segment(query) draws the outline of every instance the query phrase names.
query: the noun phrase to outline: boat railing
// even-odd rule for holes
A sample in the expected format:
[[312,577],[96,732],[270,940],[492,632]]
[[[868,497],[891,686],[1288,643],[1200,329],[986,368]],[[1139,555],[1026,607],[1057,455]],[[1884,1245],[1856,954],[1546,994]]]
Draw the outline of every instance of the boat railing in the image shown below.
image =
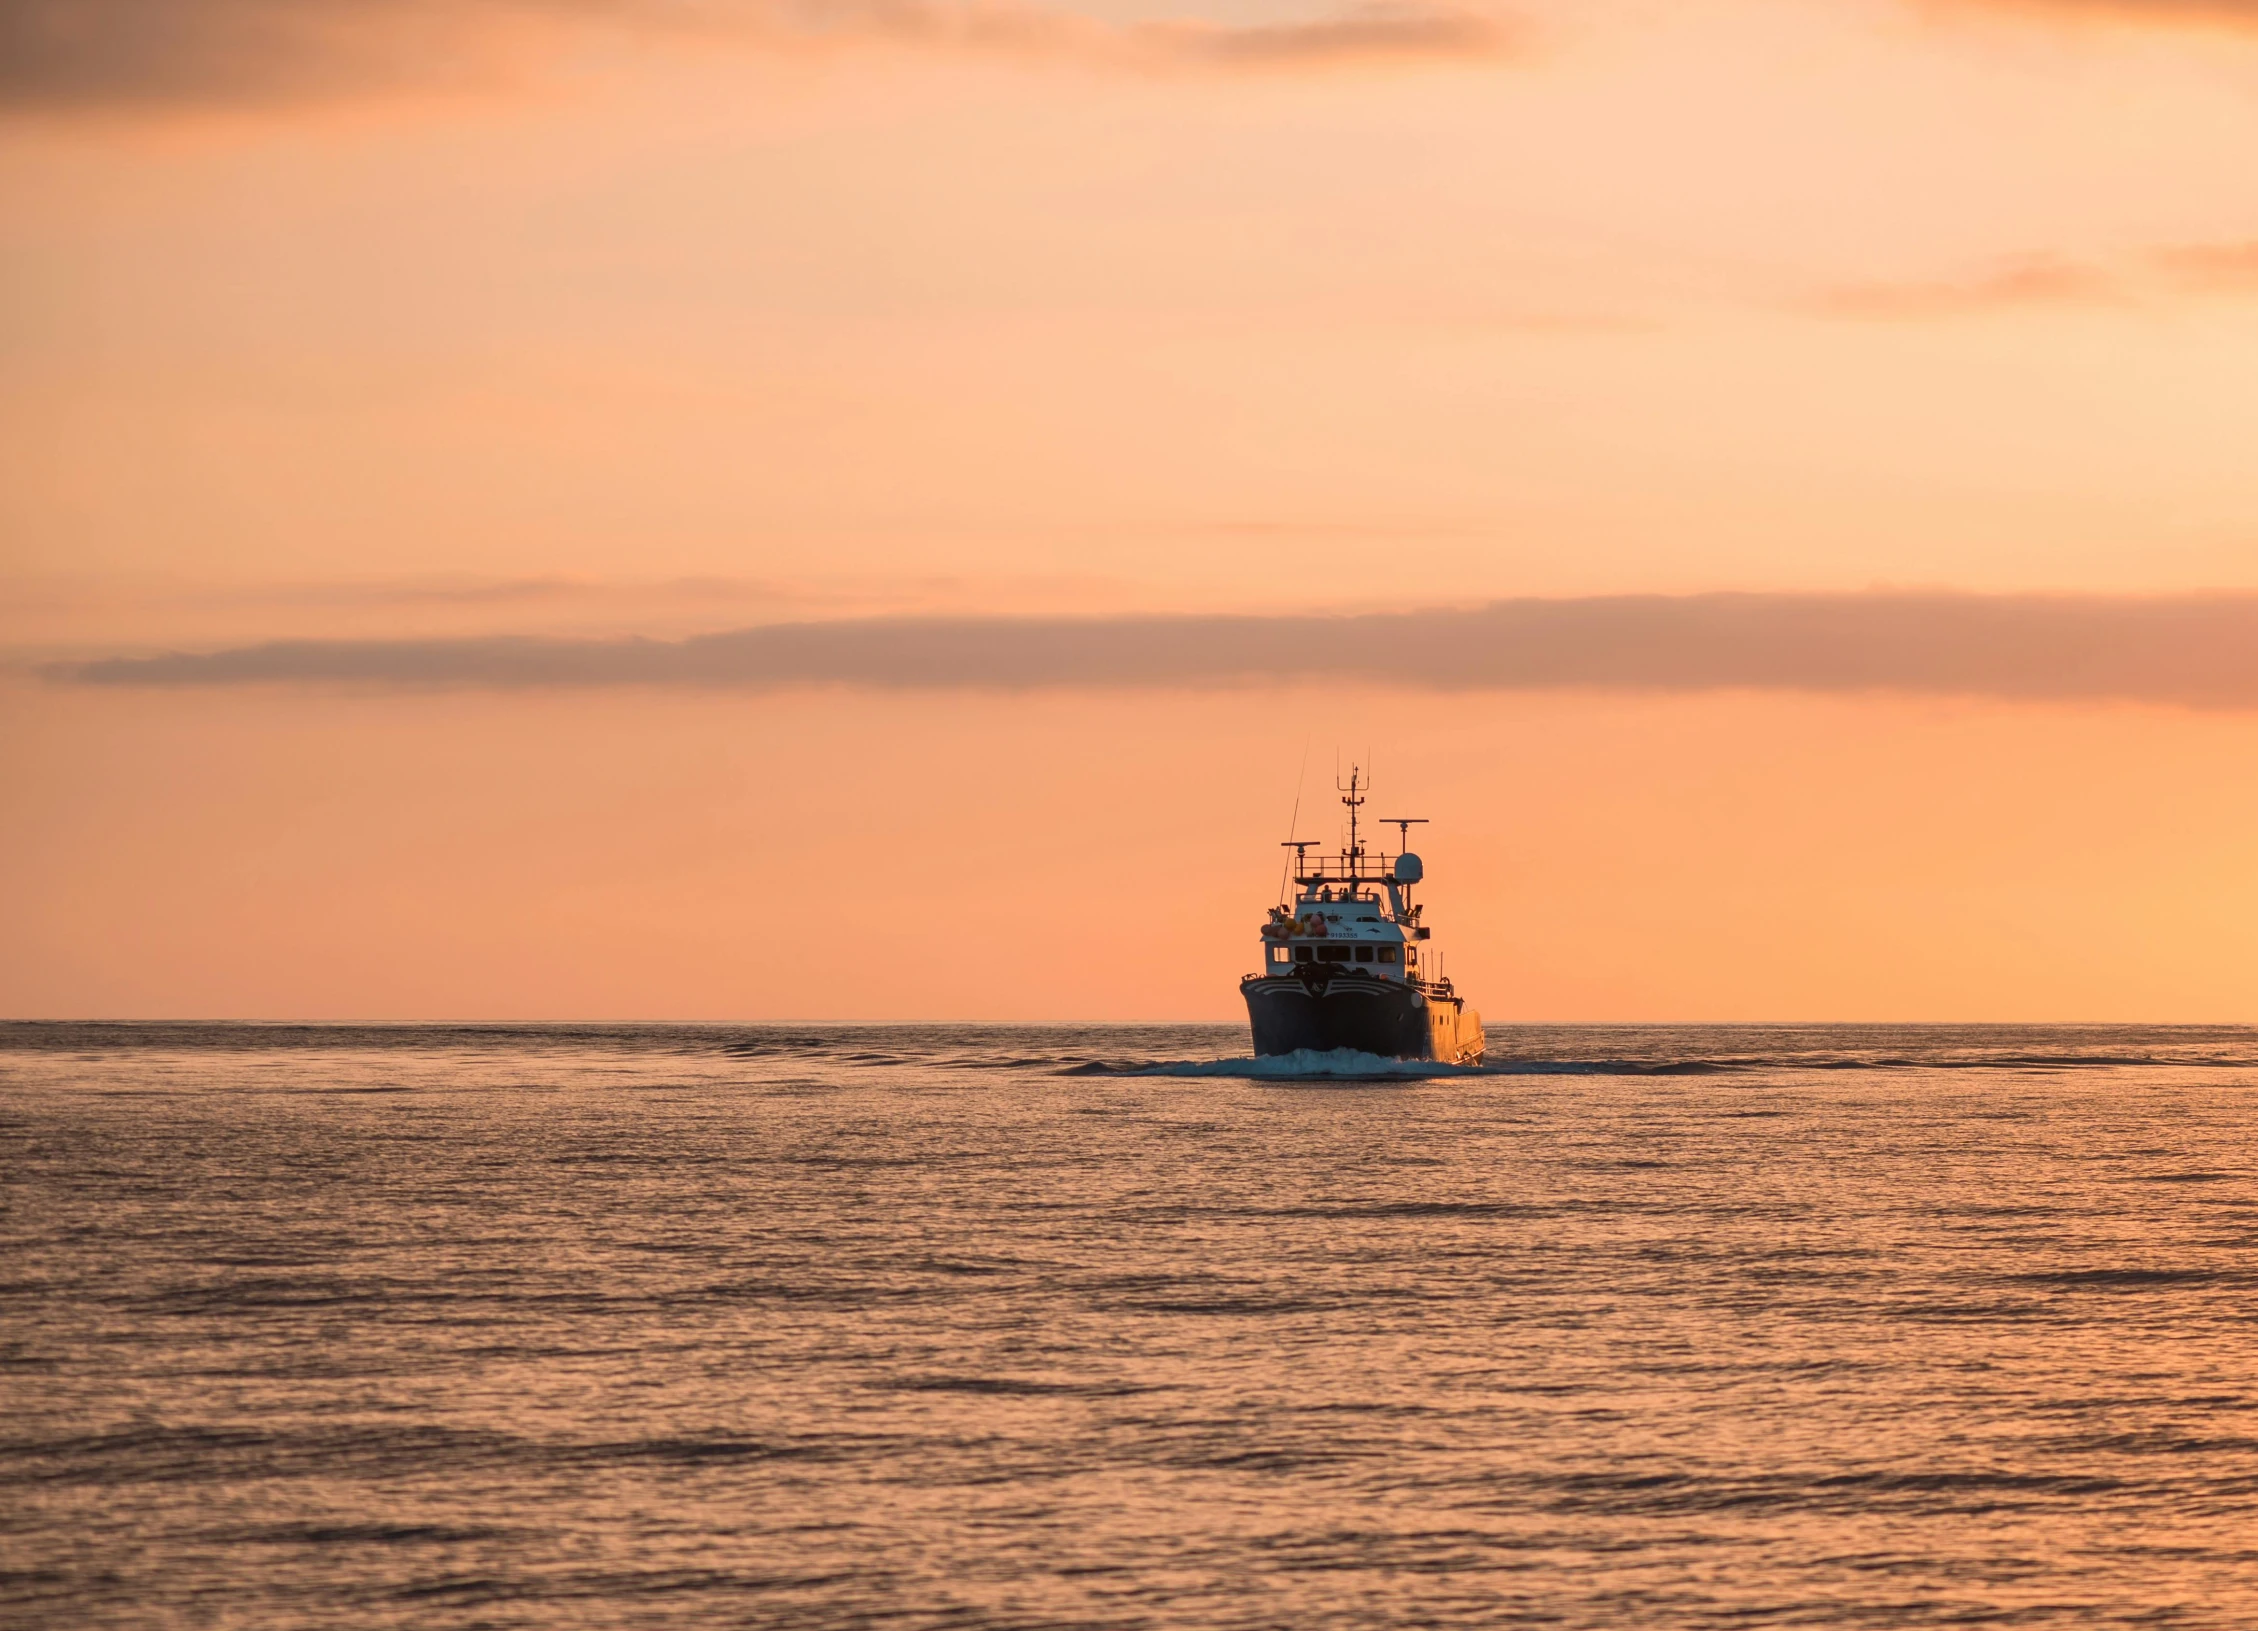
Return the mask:
[[1393,871],[1397,855],[1370,850],[1353,856],[1337,851],[1327,856],[1317,857],[1319,866],[1295,873],[1295,881],[1302,884],[1349,883],[1385,883],[1393,880]]

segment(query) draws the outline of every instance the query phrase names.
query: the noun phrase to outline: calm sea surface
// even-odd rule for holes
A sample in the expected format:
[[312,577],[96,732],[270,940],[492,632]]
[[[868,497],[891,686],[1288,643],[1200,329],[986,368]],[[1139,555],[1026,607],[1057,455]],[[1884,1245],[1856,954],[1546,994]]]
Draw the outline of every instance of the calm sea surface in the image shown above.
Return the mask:
[[1239,1029],[326,1028],[0,1025],[0,1624],[66,1627],[1016,1627],[2258,1625],[2258,1032],[2236,1029],[1496,1029],[1485,1074],[1303,1081],[1256,1073]]

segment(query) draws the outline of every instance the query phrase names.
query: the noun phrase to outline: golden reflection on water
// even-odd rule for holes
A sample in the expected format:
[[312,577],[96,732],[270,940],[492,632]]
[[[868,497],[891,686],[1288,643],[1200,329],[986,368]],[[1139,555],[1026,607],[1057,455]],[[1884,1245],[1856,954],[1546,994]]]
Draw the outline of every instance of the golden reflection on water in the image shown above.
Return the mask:
[[9,1616],[81,1626],[1216,1626],[1434,1624],[2224,1624],[2258,1619],[2258,1351],[2251,1316],[2258,1191],[2247,1149],[2258,1034],[2239,1030],[1504,1030],[1496,1075],[1373,1083],[1144,1072],[1244,1047],[1224,1030],[347,1031],[0,1026],[8,1296],[1,1447]]

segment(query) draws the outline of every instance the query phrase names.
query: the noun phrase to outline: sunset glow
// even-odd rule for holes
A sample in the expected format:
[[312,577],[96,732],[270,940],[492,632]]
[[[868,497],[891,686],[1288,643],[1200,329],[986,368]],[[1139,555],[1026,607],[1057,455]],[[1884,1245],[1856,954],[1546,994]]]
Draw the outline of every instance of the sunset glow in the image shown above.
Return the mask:
[[1288,821],[1328,834],[1334,761],[1376,762],[1383,798],[1419,806],[1454,963],[1490,1020],[2258,1019],[2258,10],[2103,0],[1290,4],[405,0],[0,2],[0,753],[0,1010],[11,1016],[656,1019],[1231,1019]]

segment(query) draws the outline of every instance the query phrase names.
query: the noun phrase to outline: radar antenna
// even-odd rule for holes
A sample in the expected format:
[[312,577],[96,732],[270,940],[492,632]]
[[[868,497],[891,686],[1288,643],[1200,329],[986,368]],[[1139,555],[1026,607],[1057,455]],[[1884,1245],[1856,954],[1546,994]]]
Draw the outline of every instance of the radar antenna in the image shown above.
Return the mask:
[[1416,824],[1428,824],[1429,818],[1376,818],[1383,824],[1398,825],[1402,847],[1408,850],[1408,826]]

